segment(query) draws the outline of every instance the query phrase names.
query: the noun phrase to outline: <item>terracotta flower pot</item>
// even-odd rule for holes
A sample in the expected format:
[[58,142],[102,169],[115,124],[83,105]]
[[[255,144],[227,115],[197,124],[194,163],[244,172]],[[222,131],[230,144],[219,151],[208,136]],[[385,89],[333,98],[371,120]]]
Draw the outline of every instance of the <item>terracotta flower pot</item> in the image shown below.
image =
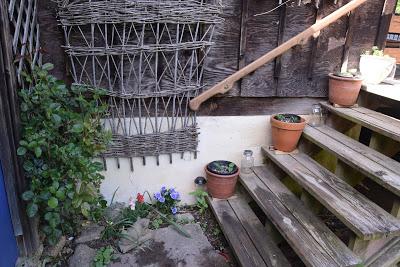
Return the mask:
[[280,121],[274,118],[277,115],[272,115],[270,119],[272,132],[272,140],[274,148],[281,151],[286,152],[291,152],[296,149],[299,140],[306,123],[304,118],[301,118],[299,123],[291,123]]
[[339,77],[329,73],[329,101],[334,104],[338,104],[338,105],[347,107],[352,106],[356,103],[360,90],[363,80],[360,78],[353,78]]
[[205,169],[207,180],[207,189],[210,195],[215,198],[224,199],[231,197],[235,192],[235,187],[237,182],[239,171],[239,169],[234,173],[230,175],[222,175],[216,174],[208,170],[207,166],[206,165]]

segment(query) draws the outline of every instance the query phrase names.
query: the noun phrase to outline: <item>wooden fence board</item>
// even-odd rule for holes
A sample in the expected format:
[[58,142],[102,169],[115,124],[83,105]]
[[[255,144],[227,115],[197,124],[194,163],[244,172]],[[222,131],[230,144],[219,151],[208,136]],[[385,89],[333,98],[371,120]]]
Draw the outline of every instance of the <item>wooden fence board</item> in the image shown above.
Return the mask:
[[[318,92],[313,92],[314,89],[321,90],[314,85],[314,81],[308,79],[308,68],[310,60],[311,50],[311,42],[307,42],[304,45],[295,47],[284,54],[283,53],[281,61],[282,67],[281,74],[278,81],[277,96],[285,97],[302,96],[308,96],[312,95],[319,96],[325,96],[325,94],[318,94]],[[315,23],[315,10],[313,5],[302,5],[298,6],[297,4],[292,6],[287,7],[286,27],[285,27],[283,39],[285,41],[298,34]]]
[[[237,71],[239,63],[239,48],[241,29],[240,30],[241,21],[242,5],[241,1],[233,0],[223,0],[222,3],[223,7],[222,12],[223,23],[216,25],[213,40],[216,44],[212,47],[204,64],[204,73],[203,80],[206,85],[206,89],[210,87]],[[240,88],[239,84],[236,84],[229,93],[228,95],[236,96],[240,94]]]
[[[258,1],[249,1],[249,19],[247,23],[246,48],[244,59],[246,65],[252,62],[261,56],[273,49],[277,46],[278,25],[279,21],[279,9],[265,15],[255,17],[254,15],[272,9],[278,5],[278,1]],[[253,73],[247,76],[242,80],[241,87],[241,96],[256,97],[265,97],[276,96],[276,82],[274,79],[274,68],[275,64],[272,62],[262,67]]]

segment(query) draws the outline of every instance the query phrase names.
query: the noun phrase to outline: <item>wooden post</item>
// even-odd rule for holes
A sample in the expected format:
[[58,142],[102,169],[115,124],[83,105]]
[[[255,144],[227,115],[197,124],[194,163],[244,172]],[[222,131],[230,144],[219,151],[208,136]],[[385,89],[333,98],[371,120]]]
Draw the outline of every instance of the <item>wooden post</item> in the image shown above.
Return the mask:
[[390,24],[391,19],[396,7],[397,0],[385,0],[383,7],[382,12],[380,19],[378,31],[375,42],[375,45],[379,47],[379,49],[383,49],[385,47],[386,43],[387,36]]
[[215,85],[215,86],[204,92],[190,101],[190,108],[196,112],[202,103],[213,96],[219,93],[223,94],[229,91],[233,86],[235,82],[236,82],[245,76],[253,72],[265,64],[271,61],[293,47],[297,45],[305,43],[308,39],[337,20],[366,2],[368,0],[353,0],[319,21],[299,34],[290,39],[271,51],[267,53],[250,64],[236,72],[227,78]]

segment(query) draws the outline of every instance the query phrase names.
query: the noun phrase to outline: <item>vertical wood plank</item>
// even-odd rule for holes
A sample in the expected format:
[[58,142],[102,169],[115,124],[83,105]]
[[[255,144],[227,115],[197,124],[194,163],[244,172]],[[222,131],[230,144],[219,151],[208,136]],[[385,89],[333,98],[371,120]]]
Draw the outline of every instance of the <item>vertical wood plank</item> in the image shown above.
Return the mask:
[[4,179],[7,190],[7,196],[15,235],[18,236],[17,240],[21,256],[33,254],[39,246],[39,239],[37,233],[37,229],[30,219],[26,215],[24,202],[20,201],[19,196],[25,191],[26,185],[26,181],[21,170],[16,153],[19,137],[19,113],[17,91],[17,79],[15,69],[11,35],[10,22],[7,12],[6,1],[0,1],[0,82],[3,86],[0,86],[0,149],[1,147],[0,159],[3,169]]
[[[215,44],[211,49],[204,63],[204,71],[203,80],[206,85],[206,89],[214,85],[238,70],[239,62],[239,56],[240,52],[239,50],[240,42],[241,22],[242,2],[235,0],[224,0],[220,2],[223,6],[222,11],[222,17],[225,21],[220,24],[216,25],[213,40]],[[240,91],[241,90],[237,82],[227,95],[234,96],[238,96]]]
[[56,11],[57,3],[53,1],[49,0],[42,0],[38,2],[38,22],[41,28],[40,35],[41,41],[41,45],[43,52],[43,63],[50,62],[54,64],[54,68],[51,73],[59,79],[66,79],[68,74],[66,70],[66,55],[62,47],[64,44],[64,34],[57,20]]
[[248,10],[249,0],[242,0],[242,8],[241,21],[240,44],[239,63],[239,69],[243,68],[245,65],[245,57],[244,59],[246,49],[247,39],[246,40],[247,32]]
[[[286,9],[286,5],[284,5],[280,8],[279,15],[279,22],[277,42],[277,46],[281,45],[283,41],[283,37],[284,31],[286,24],[286,16],[287,14]],[[281,56],[280,56],[275,59],[274,77],[275,79],[279,79],[281,71],[282,66],[281,65]]]
[[[282,69],[277,88],[277,96],[284,97],[288,96],[291,97],[295,96],[299,97],[303,96],[314,95],[319,90],[316,86],[314,81],[310,81],[307,77],[307,74],[311,51],[311,42],[307,42],[301,46],[297,46],[283,54],[281,58]],[[305,30],[313,24],[315,20],[315,11],[314,6],[310,4],[306,5],[302,4],[300,5],[295,4],[287,7],[286,24],[285,30],[283,36],[283,40],[285,41]],[[318,95],[321,96],[325,96],[326,92]]]
[[378,33],[379,27],[379,21],[381,16],[384,3],[384,1],[380,0],[370,0],[358,8],[354,12],[356,17],[354,27],[354,34],[352,42],[350,47],[348,68],[358,68],[360,54],[365,51],[370,49],[375,43],[376,37]]
[[378,32],[377,37],[376,35],[375,45],[382,49],[385,47],[386,43],[387,35],[389,28],[391,19],[396,7],[397,0],[385,0],[380,19],[379,23]]
[[[246,65],[252,62],[276,47],[279,19],[279,9],[264,15],[258,16],[253,16],[264,11],[268,11],[276,7],[278,4],[278,0],[271,1],[253,0],[249,2],[249,17],[247,25],[248,30],[246,36],[247,42],[244,61]],[[274,63],[269,63],[260,68],[253,73],[243,78],[241,85],[241,96],[252,97],[270,97],[276,95],[276,82],[273,78],[274,74]]]
[[[312,40],[311,52],[310,56],[310,60],[308,68],[308,78],[311,79],[313,78],[313,75],[315,63],[315,57],[316,51],[318,47],[319,38],[320,36],[320,31]],[[322,1],[319,6],[319,8],[316,8],[315,14],[316,12],[315,19],[315,23],[319,21],[322,17],[322,10],[320,9],[323,9],[324,2]]]
[[340,71],[345,73],[348,69],[348,65],[350,52],[350,47],[352,43],[354,32],[355,20],[355,16],[354,12],[351,12],[348,17],[347,20],[348,20],[347,27],[346,35],[345,39],[345,43],[343,47],[342,59],[342,63]]

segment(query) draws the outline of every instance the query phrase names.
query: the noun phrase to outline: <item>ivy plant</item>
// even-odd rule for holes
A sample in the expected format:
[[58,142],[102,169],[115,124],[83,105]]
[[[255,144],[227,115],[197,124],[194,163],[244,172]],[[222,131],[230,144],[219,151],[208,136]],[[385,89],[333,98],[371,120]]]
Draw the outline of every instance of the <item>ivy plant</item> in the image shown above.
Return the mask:
[[22,197],[27,203],[27,213],[29,217],[39,216],[41,229],[49,244],[55,244],[62,235],[73,234],[82,219],[97,219],[106,204],[99,192],[99,186],[104,177],[99,173],[102,169],[102,164],[92,159],[105,150],[111,136],[108,131],[103,130],[101,123],[101,118],[106,115],[107,107],[99,101],[103,92],[99,90],[89,90],[83,87],[74,87],[68,88],[63,81],[58,80],[47,72],[54,67],[49,62],[40,67],[35,67],[31,75],[24,74],[26,81],[32,85],[20,91],[20,104],[22,131],[22,137],[17,150],[17,154],[22,157],[24,170],[29,183],[29,190],[23,193]]

